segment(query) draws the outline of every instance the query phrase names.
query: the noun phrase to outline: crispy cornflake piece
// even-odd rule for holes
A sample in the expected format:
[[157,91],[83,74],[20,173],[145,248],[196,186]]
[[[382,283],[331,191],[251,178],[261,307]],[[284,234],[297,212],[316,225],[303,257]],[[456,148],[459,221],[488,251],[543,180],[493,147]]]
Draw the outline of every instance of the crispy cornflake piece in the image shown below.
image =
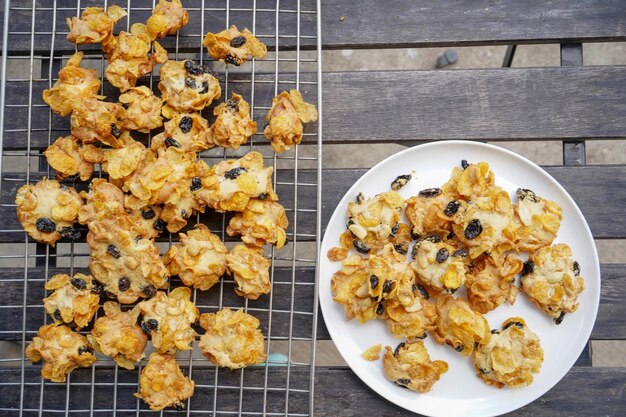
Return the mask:
[[205,225],[197,224],[193,230],[179,234],[180,243],[171,246],[164,256],[164,263],[169,271],[170,275],[178,275],[185,285],[205,291],[212,287],[226,272],[227,268],[226,255],[228,251],[225,245],[216,234],[211,233]]
[[210,207],[219,212],[228,211],[243,211],[247,206],[250,199],[262,197],[277,200],[278,198],[273,189],[271,179],[274,167],[264,167],[263,156],[258,152],[250,152],[241,158],[236,160],[224,160],[211,167],[207,175],[202,178],[203,189],[196,194]]
[[478,375],[485,383],[501,388],[505,386],[516,388],[530,385],[533,381],[533,374],[539,372],[544,358],[544,354],[538,336],[529,329],[523,319],[518,317],[513,317],[506,320],[503,324],[503,331],[493,330],[490,341],[479,345],[475,350],[473,356],[474,365]]
[[405,274],[402,279],[398,282],[398,288],[394,297],[384,301],[384,318],[386,319],[388,328],[395,337],[412,339],[417,338],[422,339],[426,337],[426,331],[431,331],[435,329],[435,321],[437,317],[436,307],[428,301],[428,292],[423,288],[413,282],[410,275]]
[[43,91],[43,99],[51,108],[54,112],[67,117],[75,108],[81,106],[84,99],[95,97],[100,98],[97,94],[100,88],[101,83],[97,71],[93,69],[82,68],[80,64],[83,58],[83,52],[76,52],[68,61],[65,67],[60,70],[58,74],[58,79],[52,88]]
[[91,144],[84,145],[75,137],[70,135],[65,137],[60,137],[43,152],[49,165],[56,171],[57,178],[61,180],[72,177],[77,176],[83,181],[87,181],[93,173],[95,164],[102,162],[104,155],[103,151],[99,148]]
[[101,317],[97,319],[90,334],[87,335],[87,338],[96,351],[111,357],[120,366],[126,369],[132,370],[145,356],[144,352],[148,338],[137,323],[139,315],[139,309],[136,307],[128,311],[121,311],[120,305],[114,302],[109,301],[104,304],[105,317]]
[[284,207],[279,203],[266,198],[262,200],[254,198],[250,199],[245,209],[232,217],[227,228],[227,232],[229,236],[241,235],[244,243],[255,246],[262,246],[268,243],[273,244],[278,248],[282,248],[286,241],[286,235],[285,230],[288,226],[288,219]]
[[169,121],[165,123],[165,131],[155,136],[152,140],[151,146],[152,150],[165,149],[169,147],[174,147],[186,152],[199,152],[213,147],[214,145],[209,132],[207,121],[198,113],[174,113]]
[[205,356],[216,365],[232,369],[236,369],[263,363],[266,358],[263,335],[259,327],[259,320],[240,309],[235,311],[225,308],[215,313],[205,313],[200,316],[200,324],[207,332],[201,336],[199,346]]
[[499,187],[493,186],[488,190],[484,191],[482,195],[474,198],[460,208],[454,220],[453,229],[456,236],[463,244],[469,248],[469,257],[474,259],[484,252],[488,252],[498,260],[503,252],[512,249],[516,249],[515,242],[517,238],[517,232],[518,226],[515,221],[513,207],[508,193]]
[[435,242],[428,238],[426,238],[416,243],[415,259],[409,264],[416,273],[420,282],[431,290],[437,293],[443,292],[452,293],[456,291],[465,283],[467,271],[464,258],[459,256],[453,256],[457,248],[449,243],[440,240]]
[[126,105],[126,116],[124,120],[124,128],[141,132],[146,133],[163,125],[163,121],[161,115],[161,110],[164,102],[158,97],[146,86],[131,87],[126,93],[120,95],[119,99],[120,103]]
[[486,162],[480,162],[477,164],[469,164],[466,169],[455,167],[452,172],[451,177],[442,187],[442,191],[446,194],[463,199],[471,199],[475,197],[484,195],[495,186],[495,177],[489,166]]
[[226,102],[219,105],[212,112],[217,118],[210,128],[210,134],[212,139],[216,145],[226,148],[238,149],[242,145],[248,142],[249,138],[256,133],[257,124],[250,118],[250,106],[239,94],[233,93],[231,99]]
[[132,140],[128,140],[123,147],[116,149],[105,150],[102,165],[103,170],[109,174],[110,181],[121,187],[123,182],[129,179],[139,168],[143,161],[150,158],[154,159],[151,150],[147,149],[142,143]]
[[480,313],[473,311],[469,305],[465,300],[448,295],[442,294],[437,297],[436,308],[437,306],[437,312],[436,328],[433,332],[434,339],[440,344],[446,343],[464,356],[468,356],[473,351],[475,343],[488,343],[491,335],[488,322]]
[[[351,320],[355,318],[362,323],[377,318],[377,310],[379,305],[379,301],[370,297],[370,274],[368,260],[363,258],[356,253],[347,257],[342,263],[342,268],[333,275],[331,283],[334,301],[344,305],[345,314],[347,320]],[[381,305],[380,309],[384,314],[384,309]]]
[[210,105],[214,100],[218,100],[221,96],[221,89],[217,75],[205,65],[201,65],[191,60],[183,61],[168,61],[160,68],[160,80],[158,87],[162,94],[162,98],[167,104],[164,108],[164,115],[167,117],[176,112],[188,112],[199,111]]
[[447,234],[452,230],[453,218],[462,203],[459,201],[441,192],[433,196],[428,194],[417,195],[407,200],[406,203],[405,213],[411,224],[412,228],[413,236],[424,237],[429,234]]
[[475,260],[471,273],[467,275],[467,280],[466,284],[468,299],[472,308],[476,311],[484,314],[500,306],[506,300],[510,305],[514,304],[518,290],[515,284],[515,276],[522,271],[523,261],[512,254],[507,254],[503,262],[498,265],[491,256],[484,255]]
[[379,359],[382,348],[382,344],[378,344],[374,345],[362,352],[361,357],[366,360],[369,361],[374,361]]
[[521,226],[517,232],[517,239],[516,244],[519,249],[525,251],[534,252],[543,247],[550,246],[556,237],[562,218],[562,209],[554,202],[535,195],[531,190],[525,189],[518,189],[516,193],[518,197],[518,203],[514,205],[516,216],[516,220],[520,222]]
[[99,307],[99,294],[96,290],[91,276],[78,273],[74,277],[64,274],[58,274],[53,276],[45,283],[45,289],[49,291],[53,291],[49,296],[43,299],[44,307],[46,311],[54,320],[56,324],[67,324],[74,323],[78,331],[87,326],[92,319]]
[[271,145],[275,152],[280,153],[284,152],[301,142],[303,134],[303,123],[306,123],[317,120],[318,114],[314,105],[304,102],[303,98],[298,90],[290,90],[289,93],[284,91],[274,98],[272,102],[272,107],[269,111],[266,117],[267,126],[264,130],[264,135],[271,143]]
[[394,352],[390,346],[385,346],[385,353],[382,360],[383,367],[383,371],[387,379],[401,386],[416,392],[423,393],[430,391],[435,383],[439,380],[441,375],[448,371],[448,364],[444,361],[439,360],[431,361],[430,357],[427,350],[422,341],[414,341],[412,342],[400,343]]
[[554,318],[555,324],[560,324],[565,314],[575,312],[579,307],[578,297],[585,288],[584,279],[580,276],[580,265],[571,258],[572,254],[570,247],[565,244],[557,244],[552,246],[542,248],[538,252],[531,254],[522,271],[521,290],[529,296],[530,300],[545,313]]
[[26,349],[25,353],[28,359],[33,362],[44,361],[41,373],[43,378],[54,382],[65,382],[68,374],[78,367],[88,367],[94,363],[96,359],[86,338],[82,335],[73,331],[68,327],[64,325],[59,325],[51,324],[40,327],[37,335]]
[[228,269],[232,275],[237,285],[234,291],[239,295],[251,299],[256,300],[263,294],[269,294],[271,291],[271,284],[269,270],[271,263],[263,254],[261,248],[251,247],[241,244],[235,244],[226,257]]
[[83,203],[79,195],[74,188],[64,186],[55,180],[49,180],[44,178],[35,185],[30,184],[20,187],[17,192],[15,200],[17,207],[17,216],[24,230],[34,239],[40,242],[49,244],[54,247],[56,242],[63,237],[74,239],[77,233],[73,226],[77,219],[79,210]]
[[[167,52],[157,41],[153,42],[146,26],[140,23],[136,23],[131,26],[130,32],[121,31],[117,38],[113,48],[102,48],[105,50],[109,64],[105,70],[105,76],[110,83],[124,92],[133,87],[134,87],[139,77],[151,73],[155,65],[164,63],[168,60]],[[154,45],[154,52],[151,51]]]
[[134,221],[127,215],[123,214],[104,218],[90,222],[87,243],[91,251],[90,262],[90,269],[94,277],[105,286],[105,290],[117,298],[120,303],[128,304],[134,302],[141,297],[152,297],[157,288],[165,288],[167,284],[167,271],[159,255],[159,249],[152,240],[141,236]]
[[123,123],[126,116],[126,111],[120,104],[101,101],[96,98],[87,98],[82,101],[80,106],[76,107],[71,116],[71,131],[72,135],[82,141],[83,144],[94,143],[98,141],[114,148],[119,148],[123,146],[124,142],[123,133]]
[[140,375],[139,386],[140,392],[133,395],[145,401],[153,411],[159,411],[169,407],[184,408],[184,401],[193,395],[195,385],[193,380],[184,376],[174,356],[170,354],[164,354],[155,352],[150,355],[147,365],[142,370]]
[[85,8],[80,18],[74,17],[66,19],[70,31],[67,36],[67,40],[78,45],[86,44],[101,43],[104,49],[110,48],[115,43],[115,39],[112,33],[116,23],[127,14],[121,7],[113,5],[108,7],[105,13],[104,8],[94,7]]
[[334,262],[345,260],[349,253],[349,251],[347,248],[343,247],[333,247],[328,251],[327,255],[328,259]]
[[395,234],[394,229],[399,222],[404,200],[402,196],[395,191],[388,191],[367,199],[360,192],[355,202],[349,202],[347,213],[348,219],[347,226],[352,238],[354,248],[361,253],[375,253]]
[[152,39],[156,39],[175,34],[179,29],[183,27],[188,23],[189,17],[188,12],[183,7],[180,0],[160,0],[158,4],[155,7],[152,14],[148,19],[146,23],[149,33]]
[[141,326],[144,331],[151,334],[152,343],[157,351],[161,353],[173,353],[177,350],[192,350],[191,344],[195,338],[196,334],[191,325],[197,321],[199,316],[199,311],[191,299],[191,289],[184,287],[178,287],[168,294],[160,291],[152,298],[138,304],[142,314]]
[[220,61],[237,66],[244,64],[250,57],[255,58],[264,58],[267,52],[266,46],[261,42],[245,27],[241,33],[234,24],[228,28],[216,34],[210,32],[206,34],[203,43],[211,57]]

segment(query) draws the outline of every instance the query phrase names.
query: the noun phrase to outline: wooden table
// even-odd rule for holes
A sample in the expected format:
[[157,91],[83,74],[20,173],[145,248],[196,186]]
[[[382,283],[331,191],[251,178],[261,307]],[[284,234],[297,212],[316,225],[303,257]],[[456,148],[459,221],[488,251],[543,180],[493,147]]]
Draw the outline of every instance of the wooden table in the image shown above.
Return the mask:
[[[561,44],[561,67],[415,71],[382,71],[323,73],[323,144],[360,143],[365,153],[369,143],[396,143],[411,145],[434,140],[457,139],[481,141],[563,141],[563,165],[544,168],[568,190],[583,212],[596,239],[626,239],[626,165],[586,165],[585,141],[626,138],[626,67],[617,66],[583,67],[583,43],[626,41],[626,3],[620,0],[524,0],[456,0],[361,0],[325,0],[320,11],[322,48],[335,49],[537,44],[556,43]],[[48,68],[56,74],[61,60],[45,58],[54,49],[56,57],[73,52],[61,35],[51,38],[49,29],[32,36],[28,29],[11,37],[5,52],[12,57],[33,55],[42,57],[42,77],[30,77],[30,82],[7,84],[7,97],[12,97],[15,112],[5,113],[3,151],[6,159],[13,152],[41,152],[56,135],[67,131],[67,120],[51,117],[47,109],[28,106],[49,83]],[[292,376],[291,412],[301,415],[366,416],[399,416],[408,414],[371,391],[346,367],[319,367],[314,370],[314,409],[307,408],[311,366],[272,369],[269,384]],[[592,367],[590,342],[574,367],[563,380],[541,398],[511,415],[521,416],[626,415],[626,369]],[[28,269],[0,266],[0,306],[16,306],[20,308],[0,308],[0,339],[20,341],[27,326],[29,341],[40,322],[22,324],[26,309],[41,304],[42,288],[25,289],[26,282],[43,280],[44,276],[68,270],[50,263],[49,250],[37,244],[37,255]],[[602,264],[602,300],[591,340],[621,340],[626,339],[625,264]],[[0,365],[0,415],[14,415],[21,404],[29,404],[24,415],[36,415],[40,403],[38,369],[4,367]],[[277,270],[273,280],[298,278],[297,294],[275,288],[277,302],[281,295],[292,302],[282,307],[293,316],[294,305],[313,308],[315,269],[312,263]],[[360,169],[323,170],[321,232],[341,197],[366,170]],[[62,403],[76,415],[90,415],[80,395],[91,395],[91,411],[94,407],[91,374],[76,374],[71,401],[64,388],[48,388],[51,403]],[[3,180],[0,214],[0,243],[25,245],[10,202],[19,184]],[[118,406],[122,407],[121,391],[132,392],[137,377],[99,367],[94,375],[119,386]],[[298,195],[302,204],[316,205],[316,169],[300,169],[295,182],[313,185]],[[216,413],[217,390],[204,400],[215,415],[243,414],[240,389],[220,392],[220,401],[240,402],[226,414]],[[302,215],[298,229],[303,241],[318,241],[316,220]],[[288,37],[280,42],[282,49],[316,50],[316,37],[301,38],[298,46]],[[268,378],[265,370],[246,370],[246,385],[268,387]],[[281,317],[274,320],[274,333],[290,339],[295,333]],[[194,368],[194,377],[198,380],[218,380],[212,368]],[[31,7],[10,12],[31,28]],[[180,38],[175,45],[183,51],[196,47],[197,39]],[[330,339],[320,314],[316,337],[318,341]],[[103,408],[112,394],[112,383],[101,386]],[[38,0],[38,23],[53,11]],[[47,167],[39,165],[30,172],[31,181],[45,175]],[[248,401],[270,401],[251,388]],[[236,389],[243,378],[219,375]],[[302,72],[301,81],[316,84],[316,74]],[[29,144],[26,150],[23,132],[16,128],[27,123]],[[256,33],[272,29],[259,18]],[[284,205],[294,205],[294,195],[285,192]],[[277,173],[285,181],[295,173],[286,169]],[[302,328],[309,329],[313,316],[303,316]],[[304,15],[304,23],[315,24],[316,14]],[[315,1],[302,1],[302,8],[316,9]],[[304,142],[315,146],[317,129]],[[18,381],[35,381],[20,391]],[[218,229],[221,218],[206,220]],[[259,80],[271,80],[271,74],[258,74]],[[165,46],[173,47],[172,39],[164,41]],[[283,0],[281,8],[294,7]],[[116,415],[136,415],[129,410]]]

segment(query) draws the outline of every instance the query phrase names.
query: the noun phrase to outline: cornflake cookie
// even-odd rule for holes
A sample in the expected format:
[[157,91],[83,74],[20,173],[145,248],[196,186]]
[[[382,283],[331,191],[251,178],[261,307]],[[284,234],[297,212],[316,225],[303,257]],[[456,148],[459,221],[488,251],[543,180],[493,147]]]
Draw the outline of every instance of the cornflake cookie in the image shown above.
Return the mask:
[[481,162],[477,164],[468,164],[467,161],[462,161],[462,167],[455,167],[452,172],[451,177],[442,187],[442,191],[447,195],[466,200],[471,199],[475,197],[484,195],[495,186],[495,177],[489,166],[486,162]]
[[167,284],[167,271],[159,255],[159,249],[151,239],[144,238],[138,233],[135,223],[126,215],[118,215],[89,222],[87,240],[91,253],[90,260],[90,269],[94,277],[105,286],[106,291],[116,297],[120,303],[126,304],[133,303],[140,297],[152,297],[155,293],[157,288],[165,288]]
[[128,14],[121,7],[113,5],[108,7],[105,12],[103,8],[95,7],[91,7],[85,8],[80,18],[74,17],[66,19],[70,31],[67,36],[67,40],[72,43],[79,45],[86,44],[101,43],[104,50],[112,47],[115,43],[115,38],[112,33],[115,24],[123,17]]
[[102,162],[104,155],[103,151],[99,148],[91,144],[84,145],[75,137],[70,135],[65,137],[60,137],[42,153],[46,156],[48,164],[56,171],[57,178],[61,180],[77,177],[83,181],[87,181],[93,173],[95,164]]
[[433,332],[434,339],[440,344],[446,343],[464,356],[468,356],[473,351],[475,342],[485,344],[489,342],[490,334],[489,324],[485,318],[479,313],[472,310],[467,302],[460,298],[458,298],[448,295],[442,294],[437,297],[436,303],[437,311],[436,329]]
[[65,382],[67,374],[79,367],[89,367],[97,360],[85,336],[75,332],[65,325],[59,325],[51,324],[40,327],[37,335],[26,349],[25,353],[27,358],[34,363],[44,360],[41,374],[43,378],[55,382]]
[[210,128],[210,136],[216,145],[226,148],[238,149],[242,145],[248,142],[249,138],[255,134],[257,126],[255,122],[250,117],[250,106],[239,94],[233,93],[232,98],[223,103],[219,104],[212,112],[217,118]]
[[[123,144],[124,146],[118,149],[111,149],[105,150],[102,165],[103,170],[109,174],[109,180],[120,188],[123,187],[123,183],[129,179],[138,169],[143,161],[149,158],[154,159],[153,152],[145,147],[142,143],[133,140],[129,140]],[[126,139],[130,139],[129,135]]]
[[525,263],[522,271],[521,290],[528,295],[532,302],[544,312],[553,318],[556,324],[560,324],[566,313],[572,313],[578,309],[578,297],[585,288],[584,280],[580,275],[580,265],[571,258],[572,254],[570,247],[565,244],[557,244],[552,246],[543,248],[529,256],[529,260]]
[[446,234],[451,231],[453,222],[453,217],[461,206],[461,202],[444,194],[439,188],[430,188],[420,191],[417,195],[406,200],[406,204],[405,213],[411,224],[412,228],[411,232],[414,237],[418,238],[430,234]]
[[94,283],[91,276],[78,273],[72,277],[65,274],[59,274],[55,275],[45,283],[45,289],[52,292],[49,296],[43,299],[44,307],[46,311],[54,320],[56,324],[75,324],[77,331],[87,326],[92,319],[99,307],[100,291],[100,283]]
[[87,338],[96,351],[111,357],[120,367],[131,370],[135,368],[135,365],[145,357],[144,351],[147,344],[148,338],[137,323],[140,310],[136,307],[128,311],[121,311],[121,306],[114,302],[109,301],[104,304],[105,317],[101,317],[97,319],[90,334],[87,335]]
[[165,149],[169,147],[174,147],[186,152],[200,152],[207,149],[212,148],[214,144],[210,135],[207,122],[199,113],[174,113],[169,121],[165,123],[165,131],[153,137],[151,145],[152,150]]
[[361,193],[358,194],[355,202],[349,202],[347,212],[348,218],[347,227],[352,236],[354,248],[361,253],[368,254],[373,248],[376,252],[386,243],[388,238],[394,236],[394,229],[399,222],[402,209],[404,203],[404,199],[400,194],[395,191],[388,191],[377,195],[368,199]]
[[141,328],[151,336],[152,343],[157,351],[161,353],[173,353],[177,350],[192,350],[191,344],[195,338],[196,333],[190,326],[198,320],[199,312],[195,305],[191,300],[191,289],[184,287],[179,287],[171,291],[169,295],[160,291],[151,299],[137,304],[142,314]]
[[156,39],[166,37],[164,36],[175,34],[177,31],[188,23],[189,16],[187,11],[183,7],[180,0],[160,0],[158,4],[155,7],[152,14],[148,19],[146,23],[151,39]]
[[251,299],[256,300],[263,294],[269,294],[271,291],[271,284],[269,270],[271,263],[263,254],[261,248],[250,247],[242,244],[235,244],[227,256],[227,266],[237,285],[235,289],[236,294]]
[[60,70],[58,74],[58,79],[52,88],[43,91],[43,99],[45,103],[49,105],[52,110],[62,116],[66,116],[72,112],[74,108],[79,107],[84,99],[93,97],[102,98],[97,96],[101,83],[97,71],[93,69],[82,68],[80,64],[83,58],[83,52],[76,52],[68,61],[65,67]]
[[79,238],[80,234],[73,226],[77,219],[79,210],[83,203],[79,195],[74,188],[64,186],[55,180],[49,180],[44,178],[34,185],[28,184],[21,187],[17,192],[15,202],[17,206],[17,216],[24,230],[36,241],[49,244],[54,247],[56,242],[62,238],[73,239]]
[[119,148],[123,146],[124,142],[124,138],[122,138],[124,120],[126,116],[126,111],[120,104],[102,101],[95,98],[87,98],[82,101],[80,106],[76,107],[71,116],[71,131],[72,135],[82,141],[83,144],[94,143],[98,141],[114,148]]
[[445,361],[437,360],[432,362],[427,350],[422,341],[414,341],[412,342],[400,343],[395,350],[388,346],[385,347],[385,353],[382,360],[383,367],[383,371],[387,379],[401,386],[416,392],[423,393],[430,391],[435,382],[439,380],[440,376],[448,370],[448,365]]
[[219,212],[228,211],[244,211],[251,198],[268,198],[272,200],[278,200],[272,186],[272,179],[273,168],[264,166],[262,155],[258,152],[251,152],[237,160],[226,160],[212,166],[206,176],[202,178],[203,189],[196,194],[209,206]]
[[224,30],[216,34],[210,32],[206,34],[203,43],[211,57],[224,63],[239,66],[245,63],[250,57],[255,58],[264,58],[267,52],[266,46],[261,42],[245,27],[241,33],[235,25],[231,25],[229,29]]
[[[347,321],[356,318],[361,324],[378,316],[384,314],[384,306],[379,304],[378,300],[370,297],[370,277],[368,261],[357,254],[352,254],[342,261],[342,268],[333,275],[331,285],[334,301],[344,305],[344,309]],[[390,283],[386,289],[390,292]],[[375,288],[378,288],[378,282],[376,282]]]
[[268,243],[273,244],[278,248],[282,248],[286,241],[286,235],[285,230],[288,226],[288,219],[284,208],[280,203],[266,198],[262,200],[254,198],[250,199],[246,207],[243,211],[236,214],[230,221],[226,231],[229,236],[241,235],[244,243],[254,246],[262,246]]
[[539,372],[544,358],[543,350],[538,336],[529,329],[523,319],[518,317],[511,317],[504,322],[502,331],[493,329],[490,342],[478,345],[473,354],[473,359],[477,374],[485,383],[501,388],[505,386],[512,388],[517,388],[529,385],[533,382],[533,374]]
[[[155,65],[164,63],[168,60],[167,52],[157,41],[153,42],[146,25],[140,23],[136,23],[131,26],[130,32],[121,31],[117,38],[113,48],[103,48],[107,56],[109,64],[105,70],[105,76],[110,83],[124,92],[135,85],[139,77],[151,73]],[[154,53],[151,51],[154,45]]]
[[378,344],[374,345],[362,352],[361,357],[366,360],[369,361],[374,361],[379,359],[382,348],[382,344]]
[[259,320],[240,309],[234,312],[227,307],[215,313],[205,313],[200,316],[200,324],[207,332],[201,336],[199,346],[203,353],[210,361],[219,366],[236,369],[263,363],[266,358],[263,335],[259,327]]
[[228,252],[227,248],[217,235],[210,232],[204,224],[197,224],[195,228],[185,233],[179,233],[180,243],[174,244],[164,255],[164,263],[169,271],[170,275],[178,275],[184,284],[204,291],[210,288],[219,281],[220,277],[226,273],[227,267],[226,256]]
[[556,203],[538,196],[530,190],[526,189],[518,189],[516,193],[518,198],[518,203],[514,206],[516,217],[522,225],[517,232],[517,239],[516,244],[519,249],[525,251],[534,252],[543,247],[550,246],[556,237],[562,218],[562,210]]
[[409,264],[416,273],[420,282],[433,291],[437,293],[443,292],[450,293],[454,293],[465,283],[466,277],[466,267],[463,252],[457,252],[457,248],[447,242],[442,241],[437,235],[432,235],[422,240],[417,242],[414,248],[414,260]]
[[515,301],[518,290],[515,284],[515,276],[522,271],[523,261],[512,254],[505,255],[504,261],[497,263],[490,255],[483,255],[474,261],[474,265],[471,269],[471,273],[467,275],[467,280],[466,284],[468,298],[471,308],[478,312],[484,314],[500,306],[506,300],[509,304],[513,305]]
[[303,134],[303,123],[306,123],[317,120],[318,114],[314,105],[304,102],[303,98],[298,90],[290,90],[288,94],[285,90],[272,100],[272,107],[269,111],[266,117],[267,126],[264,130],[264,135],[271,143],[271,145],[275,152],[280,153],[284,152],[301,142]]
[[162,126],[163,122],[161,115],[161,111],[163,104],[162,100],[158,97],[146,86],[133,87],[126,91],[126,93],[120,95],[119,100],[122,105],[126,106],[126,113],[123,125],[125,129],[134,130],[145,133]]
[[193,395],[195,384],[193,380],[184,376],[174,356],[170,354],[166,354],[155,352],[151,354],[147,364],[141,371],[139,384],[140,392],[133,395],[145,401],[153,411],[159,411],[169,407],[184,408],[184,401]]
[[172,112],[186,112],[199,111],[210,105],[214,100],[218,100],[221,96],[221,89],[217,75],[209,68],[205,65],[199,64],[191,60],[184,61],[168,61],[160,68],[160,80],[158,87],[161,92],[162,99],[167,103],[166,110]]

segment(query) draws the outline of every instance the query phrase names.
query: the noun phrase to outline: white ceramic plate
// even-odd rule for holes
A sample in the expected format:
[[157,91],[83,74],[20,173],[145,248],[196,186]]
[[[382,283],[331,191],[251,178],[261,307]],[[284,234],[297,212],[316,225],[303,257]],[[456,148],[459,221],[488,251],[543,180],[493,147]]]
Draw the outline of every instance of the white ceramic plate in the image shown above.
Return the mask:
[[[600,271],[598,258],[591,232],[581,212],[571,197],[552,177],[535,164],[516,154],[497,146],[461,141],[442,141],[414,147],[391,156],[364,174],[350,189],[338,205],[329,223],[323,240],[320,263],[320,302],[326,325],[334,342],[344,359],[358,376],[377,393],[397,405],[411,411],[429,416],[485,417],[503,414],[517,409],[533,401],[548,391],[569,371],[587,343],[595,321],[600,298]],[[505,304],[485,315],[492,328],[500,328],[503,321],[510,316],[522,316],[531,330],[539,335],[544,351],[544,362],[540,372],[530,386],[519,389],[499,389],[486,385],[474,373],[471,358],[463,357],[449,347],[437,345],[430,335],[424,340],[432,359],[442,359],[449,363],[449,368],[429,393],[419,394],[396,385],[384,378],[381,361],[364,361],[360,355],[364,350],[377,343],[394,347],[403,340],[393,338],[382,319],[360,324],[355,320],[346,321],[343,306],[332,301],[331,276],[341,267],[341,262],[330,262],[326,255],[330,247],[339,246],[339,236],[345,230],[347,205],[361,191],[368,197],[390,189],[390,183],[400,174],[414,173],[412,180],[399,191],[406,199],[422,189],[440,186],[449,178],[451,171],[463,158],[471,162],[487,161],[494,172],[497,184],[510,192],[513,200],[515,190],[520,187],[531,189],[539,195],[555,201],[563,210],[563,220],[555,242],[568,243],[580,265],[586,288],[579,298],[580,308],[574,313],[566,315],[561,325],[557,326],[549,317],[541,312],[521,292],[513,306]]]

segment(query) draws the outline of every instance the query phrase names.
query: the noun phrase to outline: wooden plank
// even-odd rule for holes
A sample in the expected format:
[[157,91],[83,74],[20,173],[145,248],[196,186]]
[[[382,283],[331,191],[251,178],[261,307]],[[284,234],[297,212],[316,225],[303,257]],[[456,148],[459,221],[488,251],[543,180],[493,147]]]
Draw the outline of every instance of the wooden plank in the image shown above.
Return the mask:
[[[325,49],[422,47],[508,44],[617,41],[626,39],[626,15],[624,5],[620,0],[581,0],[573,3],[566,0],[541,1],[529,0],[521,4],[514,0],[493,1],[483,0],[468,2],[460,0],[445,0],[434,2],[427,0],[393,0],[385,2],[374,0],[363,0],[357,8],[349,0],[330,0],[324,2],[321,12],[323,32],[322,42]],[[31,4],[30,0],[12,0],[12,6],[26,9],[11,11],[9,51],[13,54],[26,53],[30,50]],[[39,0],[35,17],[36,32],[34,45],[37,51],[50,52],[53,12],[49,3]],[[275,2],[268,0],[257,0],[256,32],[271,50],[274,46],[275,16]],[[76,15],[76,2],[71,0],[57,1],[55,48],[56,52],[72,52],[74,47],[64,39],[67,32],[65,18]],[[190,20],[178,39],[179,50],[196,52],[200,46],[202,13],[195,5],[190,5]],[[303,34],[315,35],[316,16],[314,0],[303,0],[301,4],[301,29]],[[281,4],[279,24],[281,34],[296,34],[296,16],[294,7]],[[224,11],[212,8],[204,11],[205,31],[218,30],[226,26]],[[231,12],[230,22],[242,26],[252,27],[252,12],[247,11]],[[145,21],[150,12],[146,10],[134,10],[131,14],[131,22]],[[296,39],[286,36],[279,41],[280,49],[294,49]],[[300,40],[302,49],[312,49],[317,39],[306,37]],[[137,0],[132,2],[134,8],[151,8],[152,0]],[[167,37],[163,42],[165,46],[174,48],[176,42],[175,37]],[[107,2],[126,7],[125,0]],[[126,23],[125,18],[116,29],[122,30]],[[98,49],[91,45],[80,49]]]
[[[603,368],[575,367],[553,388],[539,399],[517,411],[506,415],[524,417],[558,417],[584,414],[588,415],[621,416],[626,413],[626,406],[622,394],[626,372],[626,368]],[[339,369],[319,368],[315,372],[315,398],[313,415],[331,415],[340,417],[359,416],[407,416],[407,411],[390,403],[367,387],[352,371],[346,368]],[[265,404],[267,413],[285,413],[285,392],[278,389],[286,386],[287,370],[283,367],[271,367],[268,373],[268,383],[267,402],[263,402],[263,383],[265,376],[265,368],[248,368],[243,372],[244,384],[243,394],[244,413],[262,411]],[[110,409],[113,390],[112,382],[117,378],[117,415],[126,416],[135,415],[136,400],[132,395],[137,389],[137,371],[120,370],[116,373],[112,369],[96,368],[94,377],[97,393],[94,397],[94,410]],[[238,412],[240,398],[239,379],[242,372],[238,371],[219,370],[217,414]],[[215,369],[198,368],[195,364],[191,375],[196,383],[195,393],[191,400],[190,410],[213,410]],[[289,397],[289,413],[309,413],[308,407],[309,371],[305,368],[298,367],[290,369],[290,387],[299,391],[291,391]],[[72,384],[69,390],[69,410],[90,410],[92,370],[79,369],[72,373]],[[20,386],[21,370],[17,368],[0,368],[0,394],[3,399],[3,407],[16,413],[20,406]],[[26,366],[25,373],[24,408],[39,410],[40,388],[39,367]],[[44,406],[46,410],[66,410],[66,384],[47,383],[44,387]],[[168,411],[168,415],[185,415],[185,412],[177,413]],[[146,406],[139,402],[142,411]]]

